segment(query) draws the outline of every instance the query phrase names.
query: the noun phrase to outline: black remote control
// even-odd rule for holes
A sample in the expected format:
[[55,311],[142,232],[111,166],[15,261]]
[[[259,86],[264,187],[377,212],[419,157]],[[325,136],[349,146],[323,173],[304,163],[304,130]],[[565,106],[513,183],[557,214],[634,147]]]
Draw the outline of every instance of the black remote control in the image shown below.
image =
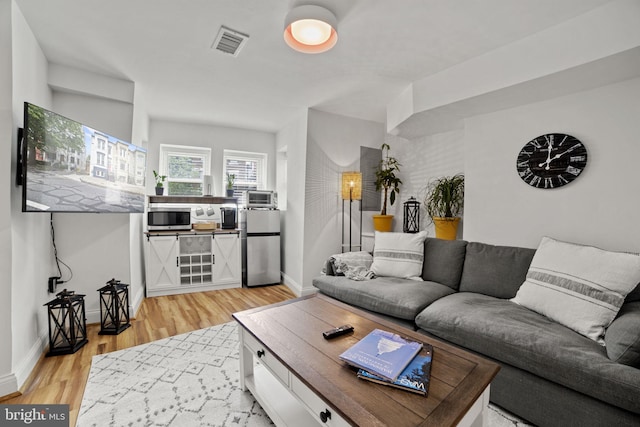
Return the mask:
[[351,332],[354,330],[353,326],[347,324],[327,331],[323,332],[323,337],[326,339],[331,339]]

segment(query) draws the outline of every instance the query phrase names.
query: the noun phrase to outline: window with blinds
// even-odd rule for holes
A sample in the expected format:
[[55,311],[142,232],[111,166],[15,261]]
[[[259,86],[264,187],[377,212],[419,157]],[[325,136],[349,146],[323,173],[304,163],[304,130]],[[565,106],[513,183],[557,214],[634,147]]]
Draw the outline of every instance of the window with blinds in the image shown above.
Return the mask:
[[165,145],[160,145],[160,174],[167,176],[165,187],[168,189],[168,195],[177,196],[200,196],[204,194],[204,177],[210,169],[211,157],[211,150],[207,148],[185,146]]
[[267,166],[267,155],[263,153],[244,152],[228,150],[224,150],[224,159],[223,182],[227,183],[227,175],[235,175],[233,188],[234,192],[234,197],[238,198],[238,203],[243,205],[245,201],[243,192],[247,190],[264,190],[266,186]]

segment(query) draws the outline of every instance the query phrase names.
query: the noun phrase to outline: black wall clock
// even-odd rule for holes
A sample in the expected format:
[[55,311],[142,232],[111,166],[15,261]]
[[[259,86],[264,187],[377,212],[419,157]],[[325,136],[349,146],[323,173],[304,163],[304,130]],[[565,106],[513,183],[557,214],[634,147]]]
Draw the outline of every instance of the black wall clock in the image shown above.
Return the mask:
[[517,158],[517,170],[521,180],[534,187],[544,189],[558,188],[571,182],[579,176],[586,166],[587,162],[587,149],[578,139],[570,135],[558,133],[548,133],[540,136],[528,142],[521,150]]

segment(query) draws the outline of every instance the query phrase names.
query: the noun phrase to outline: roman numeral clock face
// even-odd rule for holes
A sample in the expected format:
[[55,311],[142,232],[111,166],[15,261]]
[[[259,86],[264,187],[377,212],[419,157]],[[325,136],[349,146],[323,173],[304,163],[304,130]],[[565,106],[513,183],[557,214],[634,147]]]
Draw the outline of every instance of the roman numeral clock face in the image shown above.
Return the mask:
[[587,151],[585,146],[573,136],[557,133],[552,133],[540,136],[528,142],[521,150],[517,159],[517,170],[521,180],[534,187],[544,189],[551,189],[561,187],[575,180],[585,168],[587,163]]

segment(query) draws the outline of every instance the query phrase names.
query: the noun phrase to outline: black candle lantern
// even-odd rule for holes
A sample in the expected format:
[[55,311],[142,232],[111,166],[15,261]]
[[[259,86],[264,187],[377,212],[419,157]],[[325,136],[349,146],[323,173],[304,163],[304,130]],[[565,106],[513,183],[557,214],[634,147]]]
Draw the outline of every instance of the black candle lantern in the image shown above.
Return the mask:
[[47,357],[51,356],[74,353],[88,342],[86,335],[86,321],[85,312],[84,295],[74,294],[76,292],[64,290],[57,294],[55,299],[45,304],[48,308],[49,340],[49,351],[46,355]]
[[404,203],[403,231],[406,233],[417,233],[419,230],[419,217],[420,203],[412,196],[409,200]]
[[128,284],[122,284],[119,280],[111,279],[105,286],[99,289],[100,297],[101,329],[99,335],[116,335],[130,327],[129,302]]

